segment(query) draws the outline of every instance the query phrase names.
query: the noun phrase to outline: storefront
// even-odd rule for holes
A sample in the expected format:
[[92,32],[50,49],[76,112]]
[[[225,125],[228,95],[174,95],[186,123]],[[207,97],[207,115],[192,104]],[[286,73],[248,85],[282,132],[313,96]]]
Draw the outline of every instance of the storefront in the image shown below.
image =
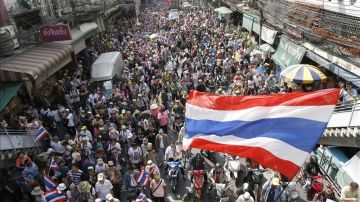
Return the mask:
[[279,46],[277,47],[276,51],[272,57],[273,60],[278,64],[280,68],[285,68],[292,65],[296,64],[300,64],[306,52],[305,48],[292,42],[289,38],[283,35],[280,38]]
[[250,32],[252,31],[253,27],[253,23],[254,19],[253,17],[249,15],[244,13],[243,15],[242,26],[244,28]]
[[20,54],[12,56],[2,63],[0,65],[0,81],[5,82],[19,81],[23,81],[26,87],[28,94],[32,99],[32,90],[34,85],[40,84],[47,79],[56,72],[68,64],[73,61],[73,52],[72,47],[68,45],[64,45],[56,43],[44,43],[41,45],[35,46],[27,50]]
[[318,64],[322,67],[345,80],[351,82],[358,87],[360,87],[360,69],[356,66],[342,59],[332,55],[327,52],[320,49],[308,43],[304,43],[303,46],[309,49],[306,53],[305,56]]

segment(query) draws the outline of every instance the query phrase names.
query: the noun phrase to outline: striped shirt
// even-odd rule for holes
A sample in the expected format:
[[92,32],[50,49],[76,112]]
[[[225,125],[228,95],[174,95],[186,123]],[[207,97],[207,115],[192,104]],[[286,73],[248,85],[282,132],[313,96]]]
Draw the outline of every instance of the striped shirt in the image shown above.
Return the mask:
[[81,181],[81,176],[83,172],[83,170],[82,172],[79,168],[77,171],[70,170],[68,173],[68,177],[70,177],[75,185],[79,185]]

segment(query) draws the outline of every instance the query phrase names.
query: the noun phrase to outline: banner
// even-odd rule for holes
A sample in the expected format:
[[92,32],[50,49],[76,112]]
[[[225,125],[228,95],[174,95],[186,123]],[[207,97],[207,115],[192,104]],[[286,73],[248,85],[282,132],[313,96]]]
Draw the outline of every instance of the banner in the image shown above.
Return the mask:
[[262,26],[261,35],[261,39],[271,45],[273,44],[277,34],[277,31],[271,29],[265,26]]
[[43,27],[40,29],[40,33],[42,41],[46,42],[57,41],[71,40],[72,38],[70,33],[70,29],[68,25],[54,25],[52,26],[47,26]]
[[282,36],[278,47],[275,53],[272,57],[279,65],[283,67],[287,67],[296,64],[300,64],[306,51],[306,49],[305,48],[294,43],[284,36]]

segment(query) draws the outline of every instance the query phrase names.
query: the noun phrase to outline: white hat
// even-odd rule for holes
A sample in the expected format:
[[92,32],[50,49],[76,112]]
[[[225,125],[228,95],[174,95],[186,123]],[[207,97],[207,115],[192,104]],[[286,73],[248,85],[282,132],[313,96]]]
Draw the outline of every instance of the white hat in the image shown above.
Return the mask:
[[245,192],[243,196],[245,200],[249,200],[250,198],[250,193],[249,192]]
[[151,110],[156,109],[158,108],[157,104],[152,104],[150,107]]
[[98,181],[103,180],[104,180],[104,174],[103,173],[99,173],[97,177],[98,179]]
[[64,191],[66,189],[66,185],[64,183],[60,183],[57,187],[56,189],[59,191]]
[[46,153],[50,155],[51,154],[55,151],[53,148],[49,148]]
[[151,161],[153,160],[148,160],[147,163],[148,166],[153,166],[155,164]]
[[103,201],[99,198],[97,198],[97,200],[96,198],[94,202],[101,202]]
[[114,198],[111,193],[110,193],[106,195],[106,200],[109,201],[113,199],[114,199]]

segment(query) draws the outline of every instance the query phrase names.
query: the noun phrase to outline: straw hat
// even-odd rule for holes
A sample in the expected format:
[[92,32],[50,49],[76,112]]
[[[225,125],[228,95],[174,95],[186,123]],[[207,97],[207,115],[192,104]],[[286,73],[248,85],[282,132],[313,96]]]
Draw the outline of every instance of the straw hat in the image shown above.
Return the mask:
[[87,128],[88,127],[84,126],[80,129],[84,131],[85,130],[87,130]]
[[89,139],[85,136],[81,138],[82,143],[83,142],[87,142],[88,140]]
[[272,185],[276,186],[280,186],[280,179],[275,177],[275,178],[272,179]]
[[91,186],[89,182],[87,181],[83,181],[79,184],[79,188],[80,192],[89,192],[91,190]]
[[37,187],[36,187],[31,191],[31,195],[36,196],[40,195],[44,193],[38,185]]
[[81,154],[78,152],[73,152],[72,154],[72,158],[76,160],[81,160]]

